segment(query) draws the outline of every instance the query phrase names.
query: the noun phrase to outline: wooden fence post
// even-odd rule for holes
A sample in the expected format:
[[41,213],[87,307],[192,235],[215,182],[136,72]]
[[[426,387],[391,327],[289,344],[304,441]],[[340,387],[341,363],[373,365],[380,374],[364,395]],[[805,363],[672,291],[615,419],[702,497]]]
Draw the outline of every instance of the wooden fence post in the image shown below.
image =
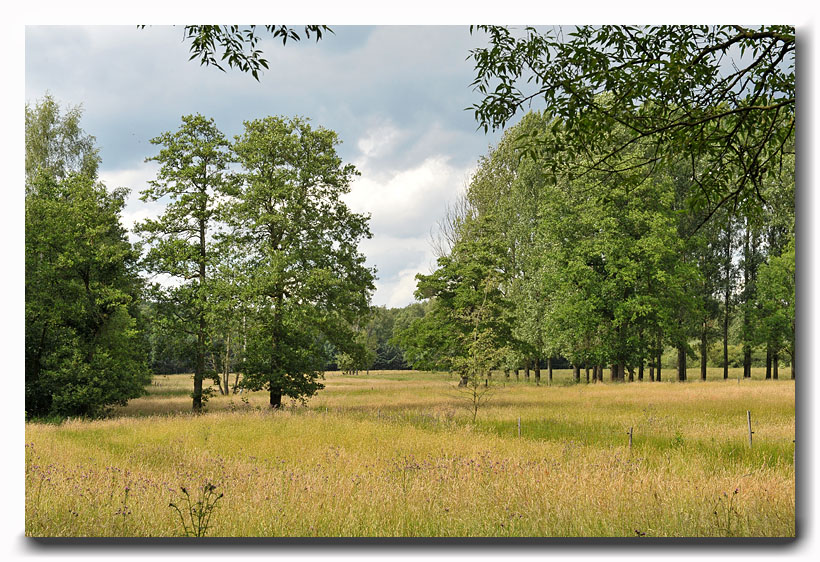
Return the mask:
[[751,422],[751,418],[750,411],[747,411],[747,415],[748,435],[750,449],[752,446],[752,434],[753,434]]

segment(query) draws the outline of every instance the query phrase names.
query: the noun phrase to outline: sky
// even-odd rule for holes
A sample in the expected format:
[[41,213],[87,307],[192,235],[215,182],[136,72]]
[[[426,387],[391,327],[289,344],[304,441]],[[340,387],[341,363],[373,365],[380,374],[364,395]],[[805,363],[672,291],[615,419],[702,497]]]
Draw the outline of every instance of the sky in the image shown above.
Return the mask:
[[213,118],[221,131],[231,138],[242,131],[244,121],[272,115],[308,117],[314,125],[336,130],[342,143],[337,149],[344,162],[354,164],[360,172],[345,200],[352,210],[369,215],[373,237],[359,244],[369,266],[378,270],[373,304],[399,308],[413,301],[416,272],[428,273],[436,266],[430,240],[445,209],[463,191],[480,156],[500,140],[501,133],[480,131],[469,107],[481,99],[470,87],[474,72],[469,50],[487,44],[484,33],[471,34],[467,26],[337,26],[320,41],[308,40],[284,45],[272,38],[259,43],[271,67],[256,82],[251,75],[228,69],[226,73],[191,60],[181,26],[27,26],[25,34],[25,97],[32,104],[48,92],[63,106],[83,105],[83,130],[95,136],[101,155],[100,177],[109,188],[126,187],[132,190],[122,217],[124,227],[162,212],[163,203],[143,203],[138,195],[156,175],[157,165],[144,160],[158,151],[148,140],[179,127],[182,115],[197,113]]
[[[468,87],[473,77],[468,50],[481,45],[481,37],[468,35],[469,22],[560,24],[587,23],[789,23],[798,26],[798,332],[805,373],[816,360],[818,304],[814,289],[820,244],[815,166],[816,156],[818,51],[816,2],[773,3],[769,0],[690,0],[684,4],[641,0],[625,3],[596,0],[580,2],[469,2],[415,1],[411,3],[372,2],[362,9],[359,2],[298,2],[193,3],[144,0],[138,3],[40,1],[4,4],[2,44],[4,67],[0,109],[0,159],[4,165],[0,214],[5,268],[2,336],[12,361],[6,370],[9,395],[22,397],[24,291],[23,102],[36,100],[47,90],[63,104],[83,104],[85,130],[96,136],[102,158],[101,175],[110,187],[126,186],[136,195],[156,171],[143,160],[154,153],[148,139],[178,127],[182,115],[198,112],[213,118],[224,133],[233,136],[242,130],[242,121],[271,115],[303,116],[340,134],[340,155],[363,172],[347,201],[357,211],[371,213],[374,237],[360,247],[379,271],[374,303],[398,307],[411,301],[416,271],[427,272],[433,262],[428,237],[446,203],[455,199],[477,161],[501,136],[480,133],[468,108],[480,98]],[[278,21],[328,22],[337,32],[318,43],[262,45],[272,66],[258,83],[248,76],[201,67],[189,59],[181,29],[156,25],[138,31],[137,23],[192,23],[267,21],[282,14]],[[23,539],[24,488],[22,470],[24,436],[21,401],[3,411],[4,433],[6,500],[0,519],[8,559],[124,556],[115,546],[80,545],[68,551]],[[777,551],[790,558],[811,559],[820,551],[817,482],[806,469],[816,465],[817,419],[814,406],[820,399],[820,385],[810,376],[801,379],[797,410],[803,448],[799,454],[801,502],[798,507],[801,539]],[[588,547],[550,544],[549,556],[559,559],[598,559],[601,555],[628,560],[658,552]],[[757,543],[696,553],[702,560],[768,558],[774,553]],[[500,550],[467,545],[445,553],[425,550],[424,558],[458,560],[495,559]],[[154,560],[191,559],[228,552],[135,550],[124,555]],[[325,559],[330,552],[307,551],[302,547],[276,547],[281,559]],[[336,23],[450,23],[458,27],[346,27]],[[128,225],[161,209],[128,204],[124,220]],[[545,553],[518,545],[504,556],[541,559]],[[663,557],[687,559],[694,553],[670,544]],[[377,553],[340,552],[339,556],[357,560]],[[250,552],[230,552],[231,556],[266,556],[270,551]]]

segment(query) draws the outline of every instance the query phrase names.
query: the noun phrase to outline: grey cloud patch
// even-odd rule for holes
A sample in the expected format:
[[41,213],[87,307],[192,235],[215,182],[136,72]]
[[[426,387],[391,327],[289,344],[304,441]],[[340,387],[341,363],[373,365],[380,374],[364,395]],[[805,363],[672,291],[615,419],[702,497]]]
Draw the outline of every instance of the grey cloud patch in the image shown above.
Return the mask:
[[[96,136],[103,160],[101,171],[116,177],[150,175],[143,160],[157,152],[149,140],[163,132],[177,129],[182,115],[198,113],[214,118],[218,127],[230,138],[242,131],[244,121],[271,115],[305,116],[314,123],[336,131],[343,142],[338,148],[343,160],[355,163],[362,173],[348,199],[354,210],[370,213],[374,240],[384,238],[394,244],[393,251],[370,245],[368,262],[379,267],[380,285],[375,301],[383,303],[413,300],[407,288],[413,277],[413,268],[427,267],[430,261],[417,246],[406,246],[398,240],[427,240],[446,203],[454,200],[479,156],[500,138],[500,133],[478,133],[471,112],[463,110],[479,98],[468,88],[474,73],[467,52],[485,42],[482,37],[470,36],[467,27],[413,26],[368,27],[338,26],[318,44],[313,39],[283,46],[280,41],[267,40],[261,43],[271,67],[258,81],[236,71],[223,72],[187,61],[189,55],[181,27],[91,26],[43,26],[26,28],[26,99],[32,101],[49,91],[63,104],[84,104],[83,128]],[[142,202],[129,200],[125,214],[129,221],[145,214]],[[136,195],[144,186],[126,184]]]

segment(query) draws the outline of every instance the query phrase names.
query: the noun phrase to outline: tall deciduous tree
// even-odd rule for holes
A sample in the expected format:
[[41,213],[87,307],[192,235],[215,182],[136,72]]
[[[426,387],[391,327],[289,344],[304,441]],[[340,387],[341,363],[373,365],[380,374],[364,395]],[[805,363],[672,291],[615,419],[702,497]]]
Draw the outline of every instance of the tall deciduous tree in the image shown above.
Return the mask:
[[144,265],[150,272],[171,277],[176,284],[154,287],[157,296],[168,303],[168,309],[173,315],[172,328],[194,335],[197,339],[194,368],[193,410],[198,412],[202,409],[208,327],[209,279],[214,260],[210,250],[216,221],[220,196],[226,193],[229,181],[226,175],[231,159],[228,142],[212,120],[199,115],[183,116],[180,128],[174,132],[166,132],[150,141],[161,148],[158,155],[146,159],[161,164],[157,177],[142,194],[143,201],[156,201],[164,198],[169,201],[162,216],[157,219],[149,219],[137,225],[137,231],[142,234],[148,250],[144,258]]
[[270,117],[245,123],[245,132],[236,139],[235,152],[245,171],[229,215],[237,241],[247,254],[246,298],[254,317],[243,364],[243,384],[248,388],[269,390],[271,407],[280,408],[283,395],[299,400],[323,388],[319,380],[326,362],[324,342],[329,342],[340,352],[355,355],[360,345],[355,336],[355,326],[366,321],[375,273],[364,266],[364,256],[356,249],[359,242],[370,235],[366,217],[352,212],[342,200],[357,172],[353,166],[342,162],[335,148],[340,142],[335,132],[320,127],[314,129],[306,120]]
[[766,264],[761,265],[758,274],[758,328],[761,340],[770,345],[775,355],[775,367],[777,363],[777,354],[784,349],[790,357],[791,371],[791,378],[795,378],[795,251],[794,240],[791,240],[782,254],[770,257]]
[[93,139],[79,128],[80,109],[69,109],[63,116],[57,103],[49,96],[30,107],[26,106],[25,295],[25,399],[27,415],[100,415],[110,406],[140,395],[149,380],[138,309],[141,284],[134,268],[138,255],[127,240],[119,218],[128,191],[119,188],[110,192],[96,178],[98,158]]

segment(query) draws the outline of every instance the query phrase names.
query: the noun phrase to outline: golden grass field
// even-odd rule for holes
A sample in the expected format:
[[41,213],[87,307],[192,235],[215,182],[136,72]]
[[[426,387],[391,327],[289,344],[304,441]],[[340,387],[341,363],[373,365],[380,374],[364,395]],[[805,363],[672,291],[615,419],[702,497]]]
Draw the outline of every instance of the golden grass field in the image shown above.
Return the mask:
[[[194,508],[206,482],[220,495],[202,532],[209,536],[424,536],[697,537],[716,536],[793,537],[795,533],[795,388],[792,380],[764,381],[757,370],[753,380],[721,380],[715,369],[708,382],[569,384],[569,371],[558,371],[552,386],[546,386],[544,370],[540,386],[495,374],[491,400],[479,410],[475,424],[451,377],[441,373],[372,372],[350,377],[328,372],[324,388],[305,405],[291,404],[282,411],[269,411],[266,392],[210,398],[205,415],[190,415],[191,375],[156,376],[146,397],[134,400],[103,421],[71,420],[61,424],[26,423],[26,534],[32,536],[180,536],[186,532],[172,501],[187,518],[191,514],[181,489],[186,488]],[[753,447],[748,444],[747,409],[753,418]],[[633,428],[633,447],[628,444],[628,428]]]

